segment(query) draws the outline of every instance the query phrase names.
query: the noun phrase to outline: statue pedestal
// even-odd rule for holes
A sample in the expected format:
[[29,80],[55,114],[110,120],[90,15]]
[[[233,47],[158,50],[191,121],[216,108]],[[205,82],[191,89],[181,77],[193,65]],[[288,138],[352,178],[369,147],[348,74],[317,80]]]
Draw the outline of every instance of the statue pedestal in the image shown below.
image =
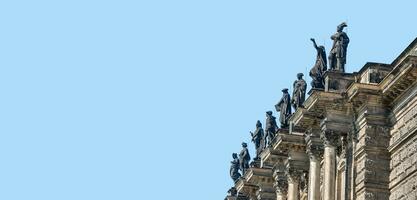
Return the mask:
[[355,81],[355,77],[354,74],[350,73],[345,73],[338,71],[328,71],[324,74],[325,84],[325,92],[335,92],[340,93],[345,92],[349,85]]
[[310,95],[315,91],[324,91],[324,89],[320,88],[314,88],[310,89],[310,91],[308,93],[308,95]]

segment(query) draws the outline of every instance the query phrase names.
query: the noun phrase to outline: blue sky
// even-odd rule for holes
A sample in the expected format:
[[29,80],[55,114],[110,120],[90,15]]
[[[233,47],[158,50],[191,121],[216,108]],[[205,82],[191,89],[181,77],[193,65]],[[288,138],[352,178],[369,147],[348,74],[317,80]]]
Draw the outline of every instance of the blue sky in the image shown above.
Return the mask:
[[[124,199],[199,199],[204,200],[223,199],[232,183],[228,173],[232,152],[238,152],[242,141],[250,142],[249,131],[254,130],[257,119],[264,121],[265,111],[271,110],[280,97],[282,88],[291,86],[298,72],[307,73],[314,63],[315,51],[308,38],[313,37],[329,51],[331,46],[330,36],[334,33],[338,24],[345,20],[348,24],[347,32],[351,40],[348,49],[347,72],[357,71],[368,61],[390,63],[417,35],[414,1],[393,1],[387,4],[380,1],[363,1],[359,3],[328,1],[217,1],[165,1],[161,0],[147,1],[4,1],[0,2],[0,92],[0,199],[10,200],[21,199],[59,200]],[[253,144],[249,145],[253,156]]]

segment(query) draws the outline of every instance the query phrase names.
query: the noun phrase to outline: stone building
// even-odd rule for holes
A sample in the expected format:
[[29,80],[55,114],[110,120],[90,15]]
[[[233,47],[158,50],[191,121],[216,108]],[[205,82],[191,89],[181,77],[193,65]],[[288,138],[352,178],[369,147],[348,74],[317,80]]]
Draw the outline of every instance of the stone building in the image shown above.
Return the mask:
[[417,37],[391,64],[373,63],[366,63],[359,72],[347,73],[332,71],[328,71],[324,73],[325,86],[324,90],[312,89],[302,108],[297,109],[290,118],[290,127],[286,129],[279,129],[271,145],[267,146],[260,154],[260,162],[252,163],[250,167],[235,184],[226,199],[231,200],[239,199],[258,200],[296,200],[300,199],[317,200],[417,200]]

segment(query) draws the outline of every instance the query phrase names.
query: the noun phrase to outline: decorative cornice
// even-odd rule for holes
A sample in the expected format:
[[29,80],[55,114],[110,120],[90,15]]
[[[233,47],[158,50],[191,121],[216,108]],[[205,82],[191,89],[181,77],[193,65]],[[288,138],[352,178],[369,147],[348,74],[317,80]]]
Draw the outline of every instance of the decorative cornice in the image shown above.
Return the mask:
[[412,55],[408,55],[405,59],[401,60],[401,62],[396,66],[394,68],[381,83],[382,93],[384,97],[387,104],[392,104],[396,98],[397,98],[414,83],[417,81],[417,56]]

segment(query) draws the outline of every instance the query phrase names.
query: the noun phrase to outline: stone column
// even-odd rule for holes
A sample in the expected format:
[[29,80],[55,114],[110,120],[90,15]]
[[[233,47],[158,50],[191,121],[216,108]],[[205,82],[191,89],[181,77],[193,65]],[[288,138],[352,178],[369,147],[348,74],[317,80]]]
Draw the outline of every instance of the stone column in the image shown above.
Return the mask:
[[336,171],[336,150],[337,138],[337,134],[331,131],[324,131],[322,134],[322,138],[324,142],[324,153],[323,157],[324,161],[323,168],[324,166],[323,196],[323,200],[333,200],[335,199]]
[[323,146],[318,134],[316,135],[310,132],[307,136],[306,138],[307,148],[306,150],[309,156],[309,171],[308,196],[308,200],[319,200],[321,199],[320,190],[320,174],[321,166],[320,166],[322,154],[323,154]]
[[276,189],[276,194],[277,200],[286,200],[287,195],[287,191],[288,185],[287,180],[282,179],[278,181],[277,181],[274,186]]
[[288,185],[287,178],[285,174],[282,166],[280,166],[278,170],[277,168],[274,172],[274,176],[273,174],[275,180],[274,187],[276,190],[276,194],[277,200],[286,200],[287,195]]
[[315,200],[320,199],[320,165],[321,157],[320,159],[318,155],[311,154],[310,157],[309,177],[309,182],[308,199],[311,200]]
[[288,195],[288,200],[299,200],[299,186],[301,173],[300,173],[296,171],[290,171],[287,173],[288,181],[288,192],[287,197]]

